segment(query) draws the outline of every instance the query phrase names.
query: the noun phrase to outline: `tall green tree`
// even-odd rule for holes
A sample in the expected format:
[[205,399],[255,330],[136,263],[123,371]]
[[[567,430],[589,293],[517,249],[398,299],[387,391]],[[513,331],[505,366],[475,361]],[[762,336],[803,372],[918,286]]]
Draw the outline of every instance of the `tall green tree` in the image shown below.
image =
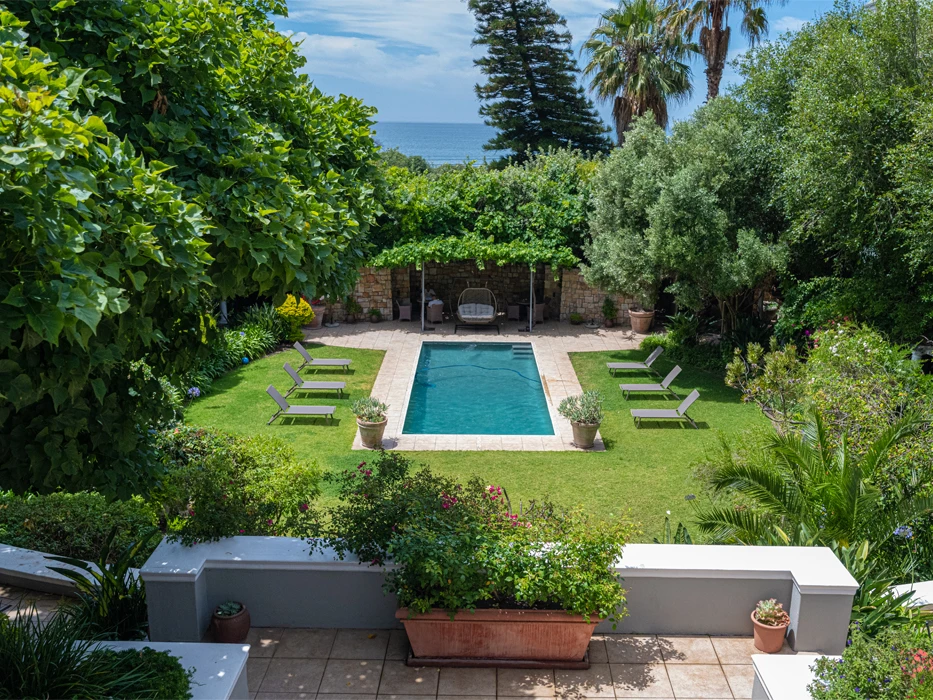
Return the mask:
[[686,99],[692,93],[691,74],[688,61],[697,48],[681,35],[666,28],[664,9],[652,0],[624,0],[617,8],[603,13],[599,25],[584,44],[583,51],[590,57],[583,74],[591,77],[590,88],[602,102],[611,102],[618,144],[622,145],[627,130],[633,119],[651,112],[659,126],[666,129],[668,122],[668,105]]
[[484,147],[489,150],[511,150],[520,157],[527,151],[536,153],[552,148],[570,147],[588,152],[607,151],[609,146],[605,128],[593,105],[577,82],[579,73],[571,48],[571,35],[566,29],[566,21],[549,7],[547,0],[469,0],[469,8],[476,18],[476,36],[472,44],[485,47],[487,55],[474,61],[488,79],[485,84],[476,86],[476,94],[484,102],[479,113],[500,132]]
[[[732,27],[728,25],[730,12],[741,13],[741,31],[754,47],[768,32],[768,23],[765,8],[772,0],[685,0],[680,4],[674,4],[665,11],[665,19],[669,30],[682,33],[688,38],[696,35],[700,51],[707,66],[707,101],[719,96],[720,85],[728,54]],[[778,0],[782,4],[787,0]]]

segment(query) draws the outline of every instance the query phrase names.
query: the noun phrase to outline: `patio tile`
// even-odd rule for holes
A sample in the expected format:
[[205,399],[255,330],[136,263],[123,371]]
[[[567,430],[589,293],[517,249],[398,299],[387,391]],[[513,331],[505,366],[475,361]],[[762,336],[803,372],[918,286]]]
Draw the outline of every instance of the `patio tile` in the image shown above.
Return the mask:
[[670,664],[718,664],[719,660],[709,637],[705,636],[683,636],[681,637],[658,637],[659,644],[665,663]]
[[402,695],[434,696],[437,694],[439,670],[437,667],[409,667],[402,661],[392,661],[385,664],[379,688],[379,695],[395,694]]
[[318,693],[316,697],[320,700],[375,700],[376,696],[368,694],[340,694]]
[[474,695],[459,696],[449,695],[438,695],[437,698],[439,700],[489,700],[490,696]]
[[312,658],[327,659],[330,653],[336,636],[336,630],[330,629],[285,629],[277,643],[275,658]]
[[383,669],[383,662],[372,660],[336,660],[332,659],[327,662],[327,666],[318,692],[325,693],[332,693],[375,694],[378,689],[380,677]]
[[329,655],[331,659],[385,659],[389,638],[389,630],[368,630],[342,629],[337,631],[333,646]]
[[248,691],[254,692],[259,690],[270,661],[268,658],[248,658],[246,667]]
[[497,697],[555,697],[554,675],[553,671],[547,670],[515,669],[498,669],[497,676]]
[[316,693],[320,684],[324,672],[326,661],[319,659],[274,658],[268,661],[268,666],[258,690],[265,692],[291,692]]
[[599,663],[606,663],[609,661],[606,647],[606,642],[604,637],[599,635],[594,635],[589,644],[588,652],[590,664]]
[[388,660],[405,660],[408,655],[410,647],[406,632],[403,630],[392,630],[390,634],[385,658]]
[[252,658],[272,657],[276,649],[283,634],[283,628],[262,628],[254,627],[250,629],[245,642],[250,645],[249,657]]
[[463,696],[496,696],[497,679],[496,668],[441,668],[438,690],[438,695]]
[[722,669],[733,694],[734,698],[748,699],[752,698],[752,692],[755,675],[753,666],[749,665],[723,665]]
[[557,697],[568,699],[577,698],[615,698],[609,663],[597,664],[591,664],[590,668],[583,670],[555,670],[555,684]]
[[621,698],[670,698],[674,696],[664,663],[625,663],[623,664],[610,664],[611,674],[616,697]]
[[436,437],[432,435],[415,435],[415,451],[426,450],[435,450]]
[[683,664],[667,665],[667,671],[675,698],[726,698],[733,694],[721,667],[717,664]]
[[737,664],[752,665],[751,655],[761,653],[754,646],[754,641],[752,637],[711,637],[711,641],[720,663],[724,665],[728,664],[731,665]]
[[605,635],[605,643],[607,656],[610,663],[661,663],[663,659],[656,636],[616,635]]
[[267,692],[259,691],[261,692],[249,695],[254,700],[314,700],[316,694],[312,692],[291,693]]

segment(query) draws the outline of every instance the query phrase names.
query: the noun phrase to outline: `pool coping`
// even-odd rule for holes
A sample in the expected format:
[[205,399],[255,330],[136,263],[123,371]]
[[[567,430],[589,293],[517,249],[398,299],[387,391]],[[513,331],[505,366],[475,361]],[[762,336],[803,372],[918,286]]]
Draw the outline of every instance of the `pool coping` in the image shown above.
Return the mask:
[[[531,345],[555,435],[548,436],[508,435],[478,435],[418,434],[404,433],[404,423],[410,400],[414,376],[424,343],[464,343],[463,338],[418,338],[416,342],[394,350],[401,353],[413,348],[413,358],[385,358],[374,385],[373,394],[389,404],[388,419],[383,445],[385,449],[407,451],[552,451],[598,452],[606,450],[602,438],[598,432],[593,450],[582,450],[572,444],[572,428],[569,422],[557,413],[557,404],[565,395],[583,392],[574,372],[569,387],[561,386],[568,383],[567,379],[548,378],[546,370],[557,365],[557,354],[567,352],[536,343],[534,338],[518,340],[504,339],[485,339],[480,342],[513,345],[519,343]],[[353,445],[353,450],[363,450],[358,430]],[[391,400],[393,396],[401,398],[402,390],[405,396],[399,405]]]

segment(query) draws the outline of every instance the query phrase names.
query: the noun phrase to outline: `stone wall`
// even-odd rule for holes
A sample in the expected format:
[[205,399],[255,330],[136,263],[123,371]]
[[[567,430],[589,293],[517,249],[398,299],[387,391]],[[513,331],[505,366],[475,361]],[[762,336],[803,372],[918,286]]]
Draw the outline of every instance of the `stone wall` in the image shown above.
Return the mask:
[[624,295],[611,294],[589,286],[583,278],[579,270],[565,270],[562,277],[560,311],[560,321],[568,321],[571,313],[577,313],[582,315],[585,321],[595,320],[600,323],[603,319],[602,305],[606,297],[612,297],[616,302],[618,311],[617,322],[621,323],[628,318],[628,310],[634,303],[633,299]]
[[[394,310],[393,295],[393,270],[385,268],[371,268],[367,267],[359,269],[359,279],[352,295],[363,309],[363,314],[367,314],[370,309],[376,308],[381,312],[383,319],[392,319]],[[327,320],[336,320],[341,322],[347,320],[343,300],[328,305]]]

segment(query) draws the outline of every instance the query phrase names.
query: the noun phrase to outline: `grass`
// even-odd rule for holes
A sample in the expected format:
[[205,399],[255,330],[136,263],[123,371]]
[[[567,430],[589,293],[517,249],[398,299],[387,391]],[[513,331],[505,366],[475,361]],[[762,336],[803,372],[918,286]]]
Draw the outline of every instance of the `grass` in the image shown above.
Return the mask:
[[[477,474],[489,483],[505,486],[514,504],[545,494],[567,504],[581,504],[602,517],[629,515],[643,526],[643,542],[661,534],[666,511],[670,510],[673,522],[690,520],[692,509],[685,497],[692,493],[702,502],[702,486],[694,476],[695,465],[717,447],[718,434],[733,435],[767,422],[754,406],[742,404],[739,393],[725,386],[721,376],[686,366],[672,387],[682,397],[695,387],[702,395],[690,411],[701,430],[677,423],[644,423],[636,430],[629,414],[629,408],[675,408],[679,401],[655,395],[624,400],[617,384],[624,382],[658,382],[652,374],[629,372],[628,376],[610,377],[605,362],[644,359],[646,353],[639,351],[571,353],[571,359],[583,389],[599,389],[604,397],[605,418],[601,431],[608,448],[604,453],[546,452],[421,452],[408,454],[439,472],[464,479]],[[291,381],[281,367],[285,361],[300,365],[298,353],[291,349],[254,362],[216,381],[209,395],[194,402],[185,413],[187,421],[240,433],[273,435],[290,443],[300,458],[316,460],[324,470],[341,470],[354,466],[367,455],[350,449],[357,427],[348,406],[354,399],[369,395],[384,354],[380,351],[310,345],[314,357],[343,357],[353,360],[351,372],[302,372],[307,379],[331,380],[346,379],[348,391],[343,399],[319,394],[314,399],[292,396],[293,404],[326,404],[338,406],[333,426],[322,419],[279,418],[272,426],[265,425],[276,408],[264,389],[272,383],[284,394]],[[663,376],[673,366],[662,359],[655,364]],[[326,490],[324,499],[334,498]]]

